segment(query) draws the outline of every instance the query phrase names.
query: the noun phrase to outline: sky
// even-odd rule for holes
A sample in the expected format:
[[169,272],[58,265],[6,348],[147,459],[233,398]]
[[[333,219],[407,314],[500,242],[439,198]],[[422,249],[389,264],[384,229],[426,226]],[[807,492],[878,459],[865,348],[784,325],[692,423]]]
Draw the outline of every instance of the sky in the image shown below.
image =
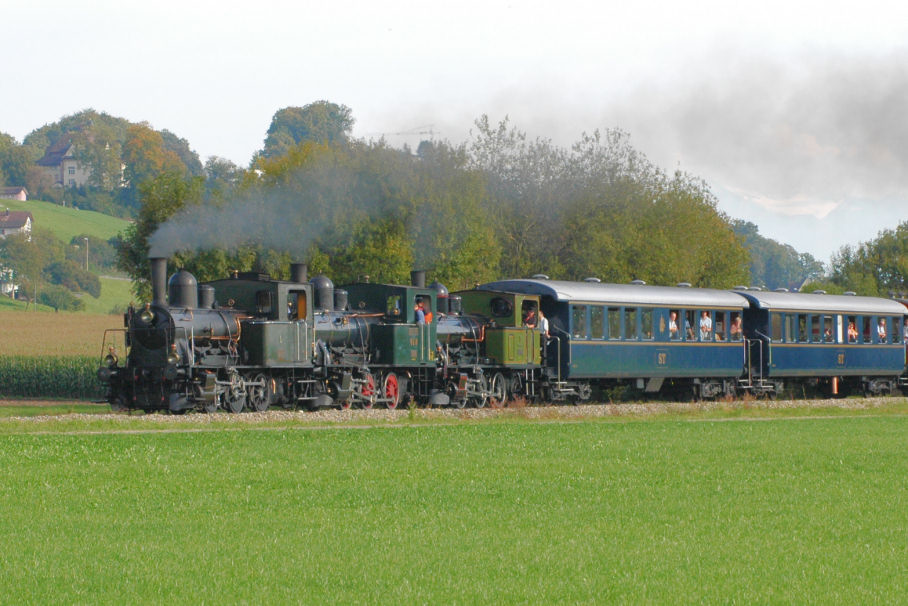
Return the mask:
[[262,144],[275,111],[323,99],[352,108],[355,137],[414,147],[426,137],[463,143],[481,115],[566,147],[595,130],[618,128],[629,134],[632,145],[665,171],[682,170],[706,180],[726,215],[758,224],[760,233],[826,262],[844,245],[857,246],[908,218],[908,4],[888,2],[788,1],[765,0],[759,3],[641,1],[479,2],[358,1],[199,0],[136,2],[125,0],[0,0],[0,130],[21,141],[31,131],[88,107],[184,137],[203,160],[216,155],[245,167]]

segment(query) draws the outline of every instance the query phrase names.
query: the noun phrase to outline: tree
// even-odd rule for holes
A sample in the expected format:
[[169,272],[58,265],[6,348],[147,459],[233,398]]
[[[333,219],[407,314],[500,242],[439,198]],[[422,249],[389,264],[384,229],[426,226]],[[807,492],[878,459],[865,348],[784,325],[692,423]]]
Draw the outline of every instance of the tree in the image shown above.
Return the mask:
[[276,112],[268,129],[262,156],[266,158],[271,158],[285,154],[290,148],[301,143],[308,142],[333,144],[347,142],[354,123],[351,108],[322,100],[300,107],[287,107]]
[[762,236],[754,223],[736,219],[733,223],[735,234],[740,238],[750,254],[750,264],[751,284],[771,289],[782,287],[790,289],[799,288],[807,281],[817,281],[825,275],[825,266],[808,253],[798,253],[793,247]]
[[11,136],[4,133],[0,133],[0,184],[4,184],[14,186],[22,186],[26,184],[27,173],[31,160],[26,149],[16,143],[15,139]]
[[832,258],[831,280],[843,288],[863,295],[880,296],[886,297],[896,293],[908,293],[908,221],[904,221],[893,230],[882,230],[875,239],[856,246],[844,246]]
[[469,150],[471,166],[484,172],[488,181],[488,210],[503,244],[501,272],[511,277],[543,273],[567,279],[581,279],[592,275],[608,281],[622,282],[637,278],[665,285],[687,280],[695,285],[728,287],[745,279],[747,254],[734,236],[727,217],[718,212],[715,197],[703,181],[681,172],[668,177],[631,146],[627,134],[617,130],[583,136],[569,151],[555,147],[548,139],[528,140],[525,134],[510,126],[507,119],[493,127],[485,115],[476,122],[477,131]]
[[123,146],[122,160],[126,164],[125,173],[126,178],[131,187],[138,188],[145,182],[151,180],[164,173],[173,173],[188,176],[188,169],[176,153],[166,148],[163,136],[146,124],[136,124],[128,128],[126,141]]
[[4,266],[13,269],[17,279],[28,282],[28,288],[24,289],[26,296],[33,295],[37,296],[38,290],[44,280],[43,272],[49,264],[62,260],[64,256],[62,243],[48,230],[40,228],[34,228],[30,234],[20,233],[7,236],[0,241],[0,260]]
[[127,273],[133,280],[133,287],[136,295],[141,299],[150,299],[151,291],[149,282],[150,266],[148,259],[149,251],[149,239],[162,223],[187,205],[200,203],[203,187],[203,181],[200,177],[187,179],[180,173],[169,172],[145,181],[139,188],[141,206],[136,221],[127,227],[124,238],[118,243],[118,268]]

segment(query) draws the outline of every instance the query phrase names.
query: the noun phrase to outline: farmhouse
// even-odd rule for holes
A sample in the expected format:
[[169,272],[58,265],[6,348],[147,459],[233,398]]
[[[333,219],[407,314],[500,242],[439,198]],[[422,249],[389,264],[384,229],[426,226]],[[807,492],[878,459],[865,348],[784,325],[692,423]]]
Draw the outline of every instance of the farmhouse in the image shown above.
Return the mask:
[[0,238],[4,238],[9,235],[20,233],[30,234],[34,223],[34,219],[31,213],[26,211],[12,211],[6,209],[0,211]]
[[0,187],[0,199],[8,199],[20,201],[27,201],[28,195],[26,188],[20,186],[18,187]]
[[91,175],[87,167],[83,167],[75,157],[71,135],[65,135],[45,150],[45,155],[35,163],[44,170],[52,179],[56,186],[79,187],[87,183]]

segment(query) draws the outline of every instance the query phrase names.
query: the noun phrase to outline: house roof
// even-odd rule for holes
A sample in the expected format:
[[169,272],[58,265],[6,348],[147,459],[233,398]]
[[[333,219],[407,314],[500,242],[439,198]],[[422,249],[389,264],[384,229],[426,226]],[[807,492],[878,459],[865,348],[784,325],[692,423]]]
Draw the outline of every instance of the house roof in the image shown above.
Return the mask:
[[15,186],[11,187],[0,187],[0,195],[15,195],[23,191],[27,192],[26,188],[21,186]]
[[12,211],[8,210],[0,211],[0,228],[7,229],[18,229],[24,227],[29,220],[33,223],[34,219],[31,213],[27,211]]
[[35,163],[41,166],[59,166],[62,162],[68,151],[72,145],[72,140],[70,135],[65,135],[45,150],[45,155]]

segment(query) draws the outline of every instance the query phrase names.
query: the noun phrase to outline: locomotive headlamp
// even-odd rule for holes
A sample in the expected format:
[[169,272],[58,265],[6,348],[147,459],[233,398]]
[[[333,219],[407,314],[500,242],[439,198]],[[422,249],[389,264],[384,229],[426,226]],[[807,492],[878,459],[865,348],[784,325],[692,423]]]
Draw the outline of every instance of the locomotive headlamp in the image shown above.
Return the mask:
[[174,365],[179,364],[180,358],[176,351],[176,344],[171,345],[171,350],[167,357],[167,361],[170,365]]
[[109,352],[105,358],[105,362],[109,368],[117,365],[118,359],[115,348],[112,345],[109,349]]
[[139,318],[143,323],[147,324],[151,324],[154,319],[154,313],[151,311],[149,302],[147,303],[144,309],[139,316]]

